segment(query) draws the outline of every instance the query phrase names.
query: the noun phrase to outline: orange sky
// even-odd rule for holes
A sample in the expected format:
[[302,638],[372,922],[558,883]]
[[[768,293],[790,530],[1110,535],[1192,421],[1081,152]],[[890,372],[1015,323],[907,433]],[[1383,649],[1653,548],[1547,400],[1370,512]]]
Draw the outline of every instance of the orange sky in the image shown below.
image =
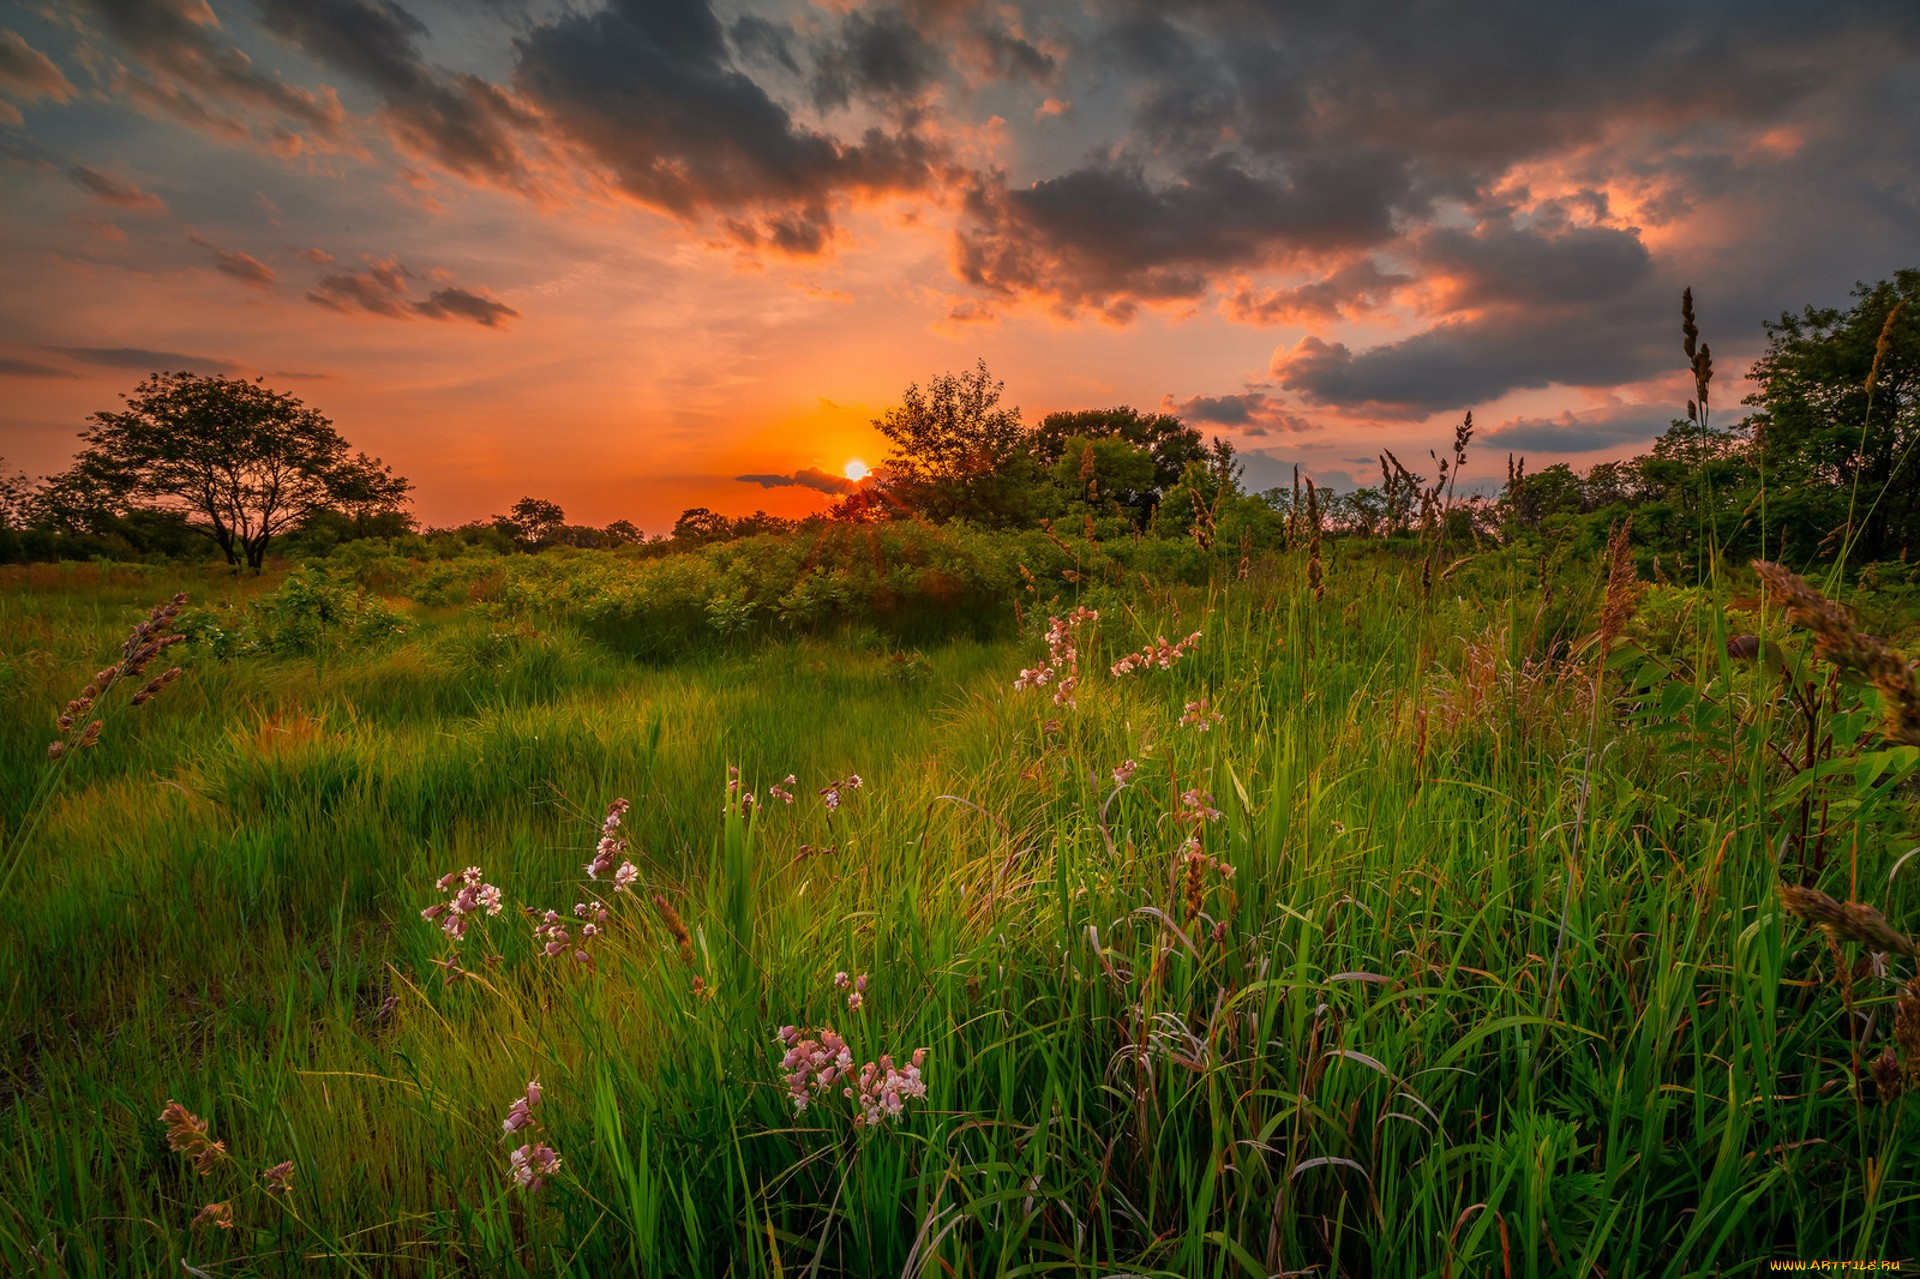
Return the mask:
[[1053,409],[1122,404],[1171,410],[1242,448],[1254,487],[1278,483],[1295,462],[1324,479],[1369,481],[1381,446],[1420,459],[1470,407],[1482,431],[1465,478],[1497,480],[1507,450],[1582,463],[1637,451],[1679,411],[1691,384],[1679,353],[1678,291],[1690,283],[1719,362],[1722,420],[1737,416],[1738,375],[1764,342],[1760,320],[1914,264],[1920,24],[1911,5],[1864,4],[1756,19],[1733,6],[1559,15],[1410,12],[1396,23],[1265,5],[846,3],[373,4],[373,0],[100,0],[82,5],[0,4],[0,456],[33,475],[62,467],[87,416],[161,367],[261,376],[326,412],[347,437],[416,481],[419,516],[438,525],[493,515],[524,494],[556,499],[580,523],[626,518],[659,532],[686,506],[799,514],[825,506],[816,489],[748,482],[883,458],[870,422],[910,382],[984,358],[1030,421]]

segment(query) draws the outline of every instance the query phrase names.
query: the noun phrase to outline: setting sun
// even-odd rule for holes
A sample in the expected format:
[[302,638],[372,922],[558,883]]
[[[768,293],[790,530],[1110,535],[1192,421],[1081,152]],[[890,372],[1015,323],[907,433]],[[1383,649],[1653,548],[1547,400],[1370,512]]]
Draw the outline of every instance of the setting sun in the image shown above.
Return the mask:
[[845,464],[843,471],[846,477],[850,480],[858,482],[867,477],[870,470],[864,461],[857,459],[852,459]]

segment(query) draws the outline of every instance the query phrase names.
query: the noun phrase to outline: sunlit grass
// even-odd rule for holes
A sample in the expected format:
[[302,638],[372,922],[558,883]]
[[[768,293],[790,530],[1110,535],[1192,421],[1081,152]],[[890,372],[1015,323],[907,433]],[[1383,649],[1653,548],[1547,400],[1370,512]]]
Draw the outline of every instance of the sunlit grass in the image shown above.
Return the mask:
[[[404,634],[310,654],[191,660],[187,676],[83,756],[28,847],[0,921],[5,1073],[0,1076],[0,1263],[25,1273],[475,1273],[1694,1274],[1753,1267],[1769,1256],[1886,1258],[1919,1252],[1910,1098],[1887,1105],[1853,1068],[1885,1040],[1905,959],[1853,974],[1849,1021],[1826,942],[1779,911],[1793,775],[1770,743],[1795,740],[1769,677],[1729,662],[1717,609],[1693,609],[1675,638],[1630,642],[1597,674],[1598,571],[1577,569],[1545,605],[1529,566],[1479,565],[1422,599],[1418,568],[1335,548],[1316,603],[1301,556],[1257,564],[1248,581],[1102,595],[1073,707],[1011,685],[1045,650],[1031,635],[897,648],[874,632],[729,645],[641,666],[557,607],[407,604]],[[273,587],[133,573],[15,581],[0,597],[0,754],[11,830],[44,763],[48,718],[150,604],[181,584],[204,599]],[[1911,922],[1906,755],[1830,774],[1823,886]],[[795,1114],[778,1067],[780,1026],[836,1027],[857,1064],[926,1047],[927,1096],[874,1130],[836,1093]],[[448,939],[419,916],[441,875],[476,864],[510,904],[469,931],[447,984]],[[502,1120],[532,1077],[560,1173],[535,1195],[514,1185]],[[612,916],[586,963],[537,955],[519,905],[570,912],[593,896]],[[158,1115],[171,1098],[202,1118],[231,1155],[203,1179],[167,1147]],[[641,881],[626,895],[581,874],[615,796]],[[1203,640],[1170,669],[1109,676],[1120,654],[1198,629]],[[1830,725],[1844,749],[1872,720],[1847,699]],[[816,790],[856,772],[865,783],[830,814]],[[1231,876],[1177,859],[1190,831]],[[840,970],[871,979],[857,1013],[832,981]],[[1224,720],[1205,733],[1179,720],[1201,696]],[[268,1195],[260,1171],[292,1160],[291,1194]],[[744,817],[725,789],[730,764],[759,801]],[[188,1224],[208,1202],[228,1202],[235,1228]],[[1219,821],[1182,822],[1193,789],[1208,793]],[[691,929],[685,957],[653,895]],[[766,792],[790,772],[799,778],[791,808]]]

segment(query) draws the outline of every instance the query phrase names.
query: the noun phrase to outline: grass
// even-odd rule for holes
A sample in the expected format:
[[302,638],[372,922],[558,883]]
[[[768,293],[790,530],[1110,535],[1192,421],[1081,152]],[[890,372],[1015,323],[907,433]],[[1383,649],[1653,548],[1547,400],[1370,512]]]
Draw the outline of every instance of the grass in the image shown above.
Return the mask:
[[[1729,584],[1709,583],[1605,651],[1595,642],[1605,570],[1577,566],[1544,597],[1532,565],[1487,558],[1421,594],[1420,567],[1328,544],[1317,601],[1305,552],[1254,563],[1248,580],[1103,595],[1072,708],[1012,683],[1043,655],[1044,608],[1027,607],[1027,636],[952,641],[906,655],[873,631],[718,647],[641,665],[564,611],[406,603],[403,635],[223,661],[189,644],[184,678],[74,759],[0,907],[0,1268],[20,1273],[393,1274],[1714,1274],[1774,1258],[1913,1258],[1920,1250],[1913,1102],[1868,1080],[1910,968],[1785,916],[1779,885],[1805,881],[1913,928],[1911,749],[1881,742],[1873,693],[1831,680],[1775,619],[1761,629],[1812,697],[1813,732],[1774,667],[1727,658]],[[84,567],[13,575],[0,592],[0,814],[17,832],[45,763],[51,717],[151,604],[184,587],[201,606],[263,600],[275,583]],[[844,1033],[855,1064],[925,1048],[927,1096],[871,1129],[836,1090],[795,1114],[774,1035],[785,1024]],[[447,983],[448,939],[419,917],[440,875],[476,864],[511,904],[472,925]],[[521,904],[570,912],[593,891],[611,912],[588,965],[537,955]],[[616,796],[641,891],[616,895],[580,873]],[[205,1178],[169,1147],[158,1115],[176,1099],[226,1145]],[[1198,628],[1201,644],[1170,669],[1110,677],[1121,654]],[[509,1150],[544,1140],[562,1167],[537,1194],[514,1184]],[[501,1119],[536,1076],[539,1129],[503,1140]],[[856,772],[865,783],[830,814],[816,790]],[[725,789],[730,764],[761,801],[743,816]],[[1206,733],[1179,720],[1202,696],[1225,719]],[[837,971],[871,979],[857,1013],[833,982]],[[291,1193],[269,1194],[260,1172],[291,1160]],[[233,1227],[189,1224],[207,1203],[225,1203]],[[791,808],[766,791],[790,772],[800,780]],[[691,930],[684,953],[655,895]],[[1189,832],[1212,863],[1180,860]]]

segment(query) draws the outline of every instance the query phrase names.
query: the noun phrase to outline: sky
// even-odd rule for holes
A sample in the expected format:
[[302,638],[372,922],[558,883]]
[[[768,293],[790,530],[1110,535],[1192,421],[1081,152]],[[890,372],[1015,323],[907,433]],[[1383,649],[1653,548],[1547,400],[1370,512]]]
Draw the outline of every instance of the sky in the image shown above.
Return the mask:
[[415,481],[416,514],[436,526],[489,517],[526,494],[560,502],[573,522],[667,528],[684,507],[797,515],[823,509],[850,459],[879,464],[887,447],[871,424],[912,383],[983,360],[1030,423],[1051,410],[1122,405],[1173,412],[1239,448],[1255,490],[1304,472],[1339,487],[1376,481],[1382,447],[1418,470],[1469,409],[1478,427],[1462,482],[1501,480],[1508,452],[1581,466],[1642,451],[1683,409],[1693,384],[1680,348],[1679,293],[1689,285],[1716,364],[1714,418],[1733,422],[1768,320],[1920,263],[1920,4],[1886,3],[1328,3],[1174,0],[99,0],[62,4],[0,0],[0,457],[33,476],[64,467],[87,420],[158,369],[261,378],[323,411],[347,439]]

